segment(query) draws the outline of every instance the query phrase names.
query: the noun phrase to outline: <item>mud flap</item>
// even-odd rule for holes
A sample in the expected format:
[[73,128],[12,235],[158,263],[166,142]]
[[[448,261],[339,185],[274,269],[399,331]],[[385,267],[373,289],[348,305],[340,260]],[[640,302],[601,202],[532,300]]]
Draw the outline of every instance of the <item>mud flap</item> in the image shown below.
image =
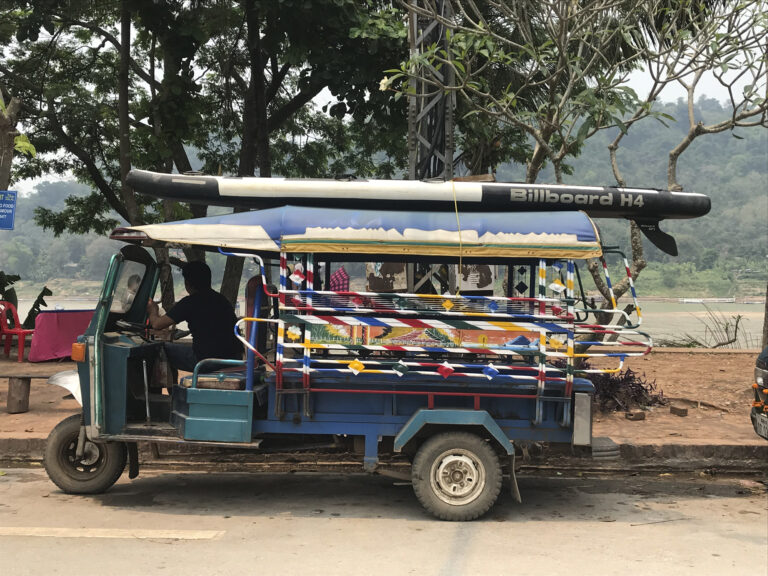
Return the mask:
[[57,385],[69,391],[81,407],[83,404],[79,376],[77,370],[70,370],[57,373],[48,378],[48,384]]
[[139,467],[138,446],[136,442],[128,442],[126,444],[128,457],[129,469],[129,479],[135,479],[139,474]]
[[510,457],[510,486],[511,494],[513,498],[517,503],[521,503],[522,501],[519,489],[517,482],[515,470],[515,460],[516,458],[514,450]]

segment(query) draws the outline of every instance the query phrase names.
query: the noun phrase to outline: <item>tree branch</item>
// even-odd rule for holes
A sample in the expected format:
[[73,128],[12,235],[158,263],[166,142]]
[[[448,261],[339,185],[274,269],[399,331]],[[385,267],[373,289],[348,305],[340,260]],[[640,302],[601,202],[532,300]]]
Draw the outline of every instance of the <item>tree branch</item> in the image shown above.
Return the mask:
[[[98,25],[70,18],[63,15],[58,15],[63,24],[68,24],[81,27],[97,34],[112,45],[119,53],[122,50],[120,41],[112,34]],[[132,58],[129,59],[130,66],[134,73],[152,87],[156,89],[160,87],[160,82],[158,81],[146,71]]]
[[302,90],[272,114],[268,119],[268,130],[270,133],[281,126],[289,118],[308,103],[321,92],[323,86]]
[[130,217],[124,206],[107,181],[106,181],[90,155],[74,139],[69,136],[60,123],[55,111],[55,103],[52,98],[48,97],[47,102],[47,112],[44,114],[51,124],[52,129],[64,144],[65,148],[82,162],[94,183],[105,197],[112,208],[123,218],[130,223],[136,225],[142,223],[139,221],[135,222],[131,222]]

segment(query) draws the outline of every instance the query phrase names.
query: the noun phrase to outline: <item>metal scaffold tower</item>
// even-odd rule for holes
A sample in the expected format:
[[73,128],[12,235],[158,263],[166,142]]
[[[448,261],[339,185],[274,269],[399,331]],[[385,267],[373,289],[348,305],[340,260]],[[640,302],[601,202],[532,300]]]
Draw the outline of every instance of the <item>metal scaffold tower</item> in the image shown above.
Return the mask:
[[[416,72],[415,93],[409,97],[409,178],[420,180],[434,178],[448,180],[453,178],[453,155],[454,151],[453,124],[454,94],[439,89],[428,81],[433,78],[443,85],[451,85],[454,79],[452,70],[445,68],[438,70],[430,66],[423,66]],[[448,28],[442,24],[441,20],[419,15],[412,9],[409,16],[409,43],[412,56],[421,53],[425,47],[441,42],[447,50],[446,32]],[[443,19],[449,19],[451,15],[451,6],[448,0],[434,0],[428,4],[435,7]],[[426,3],[417,0],[410,0],[413,6]]]

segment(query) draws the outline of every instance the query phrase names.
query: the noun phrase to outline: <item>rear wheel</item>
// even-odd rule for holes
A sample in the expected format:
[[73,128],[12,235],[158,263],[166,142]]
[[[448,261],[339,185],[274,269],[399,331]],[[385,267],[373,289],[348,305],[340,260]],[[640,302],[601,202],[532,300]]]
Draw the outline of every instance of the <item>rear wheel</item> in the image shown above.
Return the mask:
[[44,456],[44,466],[50,479],[66,493],[79,494],[101,493],[111,487],[119,478],[125,468],[127,456],[125,443],[95,443],[86,439],[82,458],[77,458],[76,452],[81,423],[81,415],[73,415],[60,422],[51,432],[47,440]]
[[496,501],[501,490],[502,476],[501,466],[498,457],[490,444],[477,435],[465,432],[446,432],[431,437],[419,449],[412,464],[412,481],[415,493],[423,507],[438,518],[453,521],[464,521],[476,519],[486,513]]

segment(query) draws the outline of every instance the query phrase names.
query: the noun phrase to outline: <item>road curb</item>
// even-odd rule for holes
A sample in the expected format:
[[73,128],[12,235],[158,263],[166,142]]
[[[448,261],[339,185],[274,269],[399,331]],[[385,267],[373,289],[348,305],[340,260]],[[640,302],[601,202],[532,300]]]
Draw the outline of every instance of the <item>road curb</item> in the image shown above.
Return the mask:
[[[599,457],[567,455],[560,451],[546,451],[528,461],[518,460],[524,469],[534,470],[539,467],[556,469],[622,471],[664,470],[691,471],[707,470],[768,472],[768,441],[763,445],[691,445],[669,444],[660,445],[618,444],[619,450],[618,457],[607,459]],[[187,454],[161,446],[164,453],[160,459],[153,458],[146,442],[140,444],[141,464],[153,469],[195,467],[205,464],[229,470],[240,467],[257,471],[283,470],[287,467],[304,470],[319,469],[345,469],[356,466],[355,460],[348,455],[313,455],[304,453],[298,458],[294,455],[223,452],[214,448]],[[14,438],[0,439],[0,466],[28,465],[42,462],[46,440],[41,438],[18,439]],[[289,461],[280,460],[288,455]]]
[[8,461],[15,462],[42,462],[46,440],[41,438],[4,438],[0,440],[0,462]]
[[655,445],[645,445],[623,444],[619,446],[622,459],[632,462],[639,462],[651,459],[661,459],[667,461],[673,461],[710,460],[714,459],[728,461],[762,460],[766,468],[768,468],[768,441],[763,445],[681,445],[677,444]]
[[621,460],[630,468],[639,469],[655,465],[662,465],[667,469],[684,471],[689,470],[750,470],[756,472],[768,472],[768,442],[764,445],[646,445],[624,444],[620,447]]

